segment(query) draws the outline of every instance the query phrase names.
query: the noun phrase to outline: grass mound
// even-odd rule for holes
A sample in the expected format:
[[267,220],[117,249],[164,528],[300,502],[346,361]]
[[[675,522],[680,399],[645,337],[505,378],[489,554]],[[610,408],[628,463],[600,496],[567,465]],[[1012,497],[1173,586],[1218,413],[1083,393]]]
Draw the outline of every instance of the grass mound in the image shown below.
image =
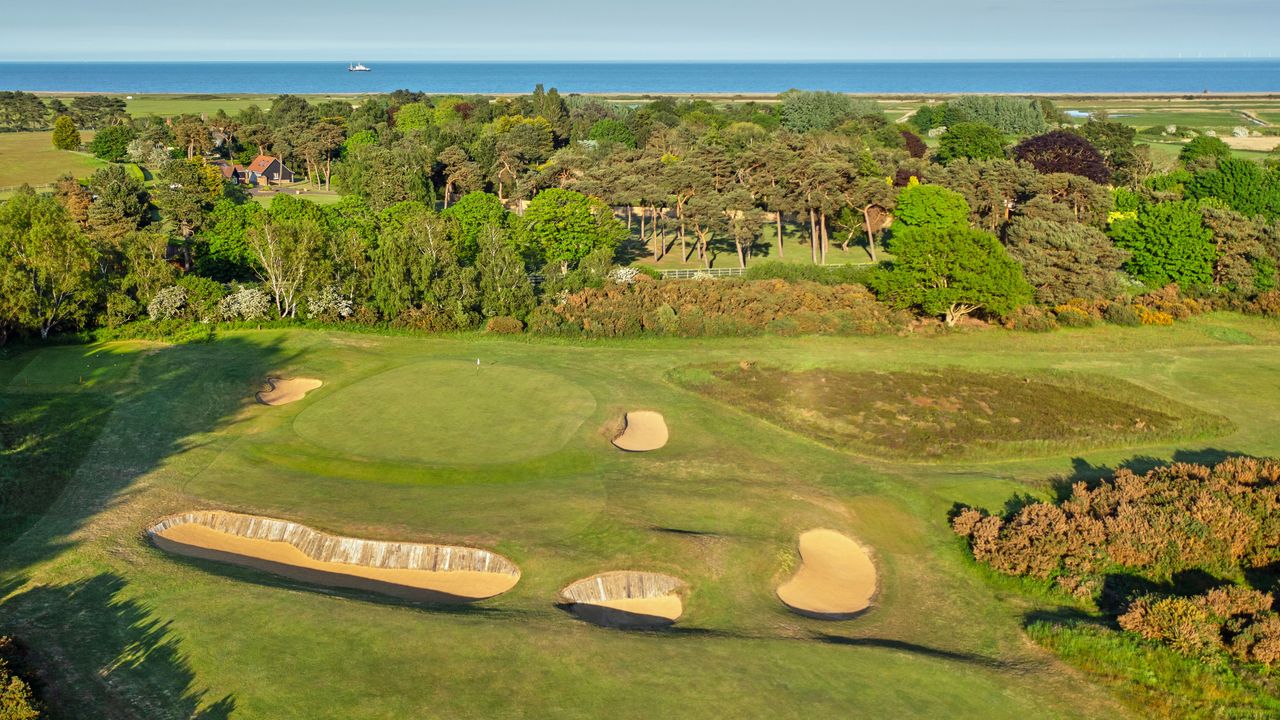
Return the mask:
[[400,367],[366,379],[334,392],[301,412],[293,427],[303,438],[321,447],[360,457],[431,464],[492,464],[519,461],[555,452],[562,447],[596,406],[592,394],[564,377],[547,372],[509,365],[478,365],[465,361],[434,361]]
[[993,373],[954,369],[885,372],[814,369],[799,372],[744,363],[679,369],[672,379],[709,397],[731,404],[776,424],[840,449],[864,455],[912,460],[989,459],[1030,452],[1069,451],[1217,435],[1230,431],[1231,423],[1120,380],[1063,373]]

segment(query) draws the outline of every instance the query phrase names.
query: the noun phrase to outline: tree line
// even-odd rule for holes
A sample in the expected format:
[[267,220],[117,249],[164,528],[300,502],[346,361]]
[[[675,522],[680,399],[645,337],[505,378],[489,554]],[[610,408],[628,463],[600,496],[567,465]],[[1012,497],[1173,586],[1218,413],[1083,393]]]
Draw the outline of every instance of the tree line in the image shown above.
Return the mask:
[[[608,282],[611,264],[645,255],[658,262],[671,253],[708,264],[713,253],[731,251],[743,267],[763,253],[780,260],[800,251],[820,265],[838,248],[861,243],[874,260],[887,248],[891,259],[861,279],[883,302],[954,323],[970,313],[997,319],[1038,304],[1048,316],[1100,315],[1127,296],[1173,284],[1202,297],[1249,299],[1274,291],[1280,247],[1280,169],[1233,157],[1221,140],[1202,136],[1185,145],[1178,168],[1157,173],[1130,128],[1099,118],[1073,127],[1045,100],[969,97],[924,107],[904,125],[889,121],[876,103],[825,92],[789,91],[770,104],[661,99],[626,105],[538,88],[530,95],[508,98],[437,96],[401,91],[352,103],[288,96],[230,115],[129,119],[107,98],[80,105],[98,113],[94,152],[150,167],[152,183],[113,164],[83,183],[66,178],[50,198],[22,192],[0,207],[0,247],[6,292],[0,318],[10,330],[36,332],[121,324],[146,315],[159,291],[187,284],[180,310],[172,310],[178,290],[157,307],[159,318],[238,319],[193,306],[211,287],[264,294],[270,315],[403,322],[430,328],[468,328],[500,315],[526,321],[537,302],[560,303],[567,293]],[[307,183],[337,189],[343,198],[329,207],[282,195],[263,208],[242,187],[225,182],[213,159],[244,163],[268,152],[303,171]],[[76,123],[75,100],[57,117]],[[6,104],[31,105],[19,92],[5,96]],[[785,226],[803,228],[797,249]]]

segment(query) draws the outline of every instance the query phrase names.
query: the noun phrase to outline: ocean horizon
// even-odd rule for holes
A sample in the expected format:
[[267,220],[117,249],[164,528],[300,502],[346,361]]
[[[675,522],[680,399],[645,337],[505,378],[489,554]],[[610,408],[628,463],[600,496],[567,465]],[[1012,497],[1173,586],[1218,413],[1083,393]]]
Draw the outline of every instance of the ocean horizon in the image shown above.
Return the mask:
[[80,61],[0,62],[0,89],[39,92],[147,94],[343,94],[382,93],[402,89],[432,93],[499,94],[528,92],[537,84],[558,88],[562,93],[711,94],[774,94],[793,88],[867,94],[954,93],[1132,94],[1280,93],[1280,59],[1256,59],[896,61],[827,62],[658,62],[364,61],[372,72],[349,72],[345,61],[209,61],[187,62],[135,61],[87,62]]

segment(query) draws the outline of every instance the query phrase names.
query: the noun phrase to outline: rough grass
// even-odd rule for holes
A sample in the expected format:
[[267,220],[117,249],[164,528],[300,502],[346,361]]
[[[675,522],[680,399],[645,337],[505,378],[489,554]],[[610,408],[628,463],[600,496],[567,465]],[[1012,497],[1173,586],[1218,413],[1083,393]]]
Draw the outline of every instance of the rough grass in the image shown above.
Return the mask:
[[1223,418],[1215,418],[1120,382],[1055,373],[990,373],[956,369],[921,371],[853,372],[822,369],[795,371],[745,364],[679,371],[672,377],[706,395],[748,411],[769,421],[842,450],[868,456],[917,460],[986,459],[1062,450],[1073,451],[1119,445],[1145,445],[1168,439],[1200,437],[1229,431],[1231,425]]
[[[52,132],[15,132],[0,134],[0,189],[27,184],[34,186],[52,183],[62,176],[69,173],[78,178],[86,177],[107,164],[87,153],[57,150],[52,145]],[[82,131],[81,136],[86,143],[92,139],[93,133]]]

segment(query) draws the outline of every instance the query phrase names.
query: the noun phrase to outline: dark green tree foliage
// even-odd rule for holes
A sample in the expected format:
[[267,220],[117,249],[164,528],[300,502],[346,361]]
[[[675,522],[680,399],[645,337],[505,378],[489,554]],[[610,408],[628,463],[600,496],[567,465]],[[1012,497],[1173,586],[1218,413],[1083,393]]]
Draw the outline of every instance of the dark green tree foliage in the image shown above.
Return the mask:
[[635,148],[637,144],[635,136],[625,123],[611,118],[607,118],[599,121],[592,126],[589,133],[589,139],[601,143],[615,143],[630,148]]
[[523,259],[508,241],[505,233],[498,225],[490,224],[480,229],[478,233],[477,253],[474,260],[474,265],[479,277],[480,309],[482,316],[486,318],[508,316],[524,321],[533,310],[536,304],[533,287],[525,268]]
[[612,211],[600,201],[570,190],[552,188],[539,193],[529,204],[518,222],[519,238],[528,258],[536,265],[543,263],[556,263],[564,270],[570,269],[592,252],[603,249],[611,252],[627,235],[626,227],[613,217]]
[[478,318],[477,311],[480,300],[474,269],[460,266],[448,237],[446,224],[422,206],[409,207],[380,235],[378,244],[372,255],[371,293],[374,307],[387,319],[398,319],[427,329],[444,330],[474,327]]
[[1189,165],[1204,160],[1219,160],[1229,158],[1231,154],[1231,149],[1224,141],[1216,137],[1201,135],[1190,140],[1181,150],[1179,156],[1182,162]]
[[945,125],[952,127],[958,124],[977,123],[993,127],[1003,134],[1014,135],[1031,135],[1044,132],[1048,127],[1039,101],[1033,99],[1001,96],[965,96],[946,103],[945,116]]
[[1127,272],[1150,287],[1162,287],[1174,282],[1185,288],[1209,286],[1212,282],[1214,261],[1216,254],[1212,231],[1204,226],[1200,207],[1193,201],[1142,204],[1134,219],[1121,219],[1114,222],[1109,233],[1116,245],[1133,253],[1124,268]]
[[1223,201],[1232,209],[1246,216],[1262,216],[1270,220],[1280,219],[1280,169],[1265,170],[1258,164],[1249,160],[1227,157],[1218,160],[1216,167],[1197,172],[1185,188],[1186,196],[1193,199],[1216,198]]
[[148,210],[147,196],[142,183],[128,173],[122,165],[112,165],[96,171],[88,183],[88,188],[93,197],[93,201],[88,210],[88,228],[95,237],[114,245],[126,234],[138,229],[144,224]]
[[1091,119],[1077,130],[1086,139],[1102,154],[1113,173],[1113,180],[1118,184],[1129,185],[1141,180],[1143,158],[1135,146],[1136,130],[1121,123]]
[[907,121],[922,132],[927,132],[932,129],[946,125],[946,103],[932,105],[926,105],[919,108]]
[[1017,217],[1010,223],[1006,232],[1005,243],[1011,257],[1022,265],[1026,279],[1035,289],[1035,301],[1050,305],[1063,304],[1074,298],[1093,300],[1113,298],[1123,290],[1122,268],[1130,253],[1116,247],[1103,232],[1094,227],[1076,223],[1024,217]]
[[98,158],[111,162],[120,162],[126,158],[128,145],[137,136],[131,126],[122,125],[112,125],[98,130],[89,146],[90,151]]
[[13,131],[35,130],[46,126],[46,120],[47,108],[38,96],[28,92],[0,91],[0,130]]
[[895,230],[889,242],[889,250],[896,257],[884,274],[875,281],[878,291],[898,307],[917,309],[929,315],[942,316],[948,325],[955,325],[961,317],[979,310],[997,318],[1032,300],[1033,290],[1024,277],[1021,266],[1009,256],[994,235],[959,225],[944,229],[929,227],[906,227]]
[[791,131],[800,133],[818,130],[832,130],[847,120],[866,116],[882,116],[881,111],[874,101],[858,100],[844,94],[828,92],[789,90],[780,96],[779,116],[782,126]]
[[377,212],[401,202],[425,202],[433,200],[433,188],[424,170],[427,166],[426,159],[420,151],[403,147],[388,148],[377,145],[364,145],[351,148],[341,163],[337,175],[340,189],[364,200]]
[[254,278],[255,258],[246,241],[248,230],[265,222],[266,210],[256,202],[239,204],[227,198],[216,203],[209,215],[207,226],[200,234],[203,247],[195,266],[196,272],[224,282],[238,281],[245,282]]
[[125,99],[103,95],[87,95],[73,98],[68,110],[79,128],[96,128],[101,129],[124,122],[127,118]]
[[958,159],[986,160],[1005,157],[1004,136],[1000,131],[989,125],[978,123],[960,123],[952,126],[941,136],[936,156],[938,161],[946,164]]
[[1110,181],[1111,171],[1101,153],[1085,138],[1071,131],[1059,130],[1027,139],[1013,148],[1013,155],[1016,159],[1031,164],[1041,174],[1068,173],[1084,177],[1097,183],[1105,184]]
[[55,121],[52,139],[53,146],[60,150],[77,150],[81,144],[81,137],[73,119],[66,115],[59,115]]
[[967,225],[970,213],[970,206],[961,194],[938,185],[912,184],[900,191],[898,195],[895,213],[896,222],[908,227],[922,227],[938,229]]
[[509,213],[495,195],[483,192],[473,192],[465,195],[441,213],[442,217],[453,221],[450,232],[458,258],[462,263],[471,263],[479,251],[480,239],[490,228],[505,229],[509,222]]
[[1230,292],[1248,296],[1274,289],[1277,283],[1277,253],[1280,249],[1280,227],[1246,217],[1235,211],[1205,206],[1202,211],[1205,225],[1212,232],[1216,255],[1213,280],[1216,285]]

